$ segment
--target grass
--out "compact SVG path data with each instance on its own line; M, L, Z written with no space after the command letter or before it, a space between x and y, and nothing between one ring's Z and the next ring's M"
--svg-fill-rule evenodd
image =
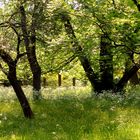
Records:
M140 140L140 89L138 88L134 90L129 91L127 95L123 97L118 95L110 95L109 93L105 93L98 97L94 96L94 94L92 98L89 89L84 88L72 89L54 89L56 90L48 89L43 89L44 100L37 102L32 101L30 93L32 89L29 87L25 88L26 93L29 100L32 108L35 115L35 119L29 120L24 118L19 104L12 90L13 89L0 87L0 140Z

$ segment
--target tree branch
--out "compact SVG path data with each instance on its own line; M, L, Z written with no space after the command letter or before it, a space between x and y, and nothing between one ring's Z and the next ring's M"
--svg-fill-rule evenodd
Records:
M14 26L15 25L11 25L11 27L17 36L17 48L16 49L17 53L16 51L17 55L15 59L15 63L17 63L19 59L20 58L28 53L24 52L25 53L20 53L20 46L21 40L21 36L18 32Z
M12 62L12 64L15 63L11 56L5 51L2 49L0 49L0 56L3 60L4 62L8 64L9 67L11 64Z
M132 0L136 6L138 10L139 12L140 10L140 5L137 0Z
M117 9L117 7L115 1L116 0L112 0L112 2L114 6L115 9Z
M24 42L26 47L28 48L28 47L30 43L30 41L28 37L28 34L26 20L26 16L24 7L21 5L20 7L21 21L21 27L23 34Z
M117 91L117 92L122 90L124 86L131 77L140 69L140 64L137 64L135 65L127 71L126 70L124 74L123 75L123 76L115 86L115 91Z
M59 66L57 67L56 67L47 71L47 73L59 70L61 69L73 61L76 57L77 56L73 55L71 56L66 60L65 60L57 65ZM45 73L46 73L46 72L45 71Z
M21 57L22 57L28 54L25 52L23 53L18 54L15 60L16 65L18 61Z
M9 22L5 21L7 22L4 22L0 23L0 27L9 27Z
M96 89L98 89L99 84L99 80L97 75L92 68L90 62L87 57L83 50L82 46L79 43L76 37L74 30L72 26L69 18L68 15L66 15L62 13L60 16L61 16L61 19L64 24L65 29L67 34L71 41L72 47L73 45L74 54L78 57L85 72L93 88L94 87Z

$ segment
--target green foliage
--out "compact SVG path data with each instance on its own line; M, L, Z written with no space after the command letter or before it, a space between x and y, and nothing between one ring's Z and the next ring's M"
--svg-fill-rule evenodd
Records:
M10 1L6 2L1 9L0 14L0 22L11 22L8 26L9 28L5 27L1 27L0 30L1 40L0 44L3 44L5 41L10 47L10 52L13 57L15 56L17 39L15 34L11 28L10 28L12 23L21 36L21 30L19 25L20 21L20 16L18 10L21 3L25 8L26 12L28 29L30 29L31 21L33 15L35 22L36 28L36 32L37 42L36 40L37 56L38 60L43 72L43 75L49 72L55 72L57 73L61 70L67 71L72 68L73 65L77 65L77 59L66 65L65 63L73 54L71 42L66 33L65 32L63 23L62 19L62 15L69 17L71 23L73 28L79 44L82 46L84 53L91 63L96 73L99 73L99 63L100 37L102 33L107 33L112 45L113 53L114 75L119 78L122 75L117 73L119 68L122 74L125 68L125 59L128 51L133 50L139 51L140 32L135 30L139 30L140 21L139 23L139 13L137 9L132 0L119 0L115 1L109 0L98 0L94 1L90 0L68 0L64 1L60 0L52 0L47 2L42 0L40 1L38 0L34 1L30 0L25 1L21 0L19 1ZM17 72L20 78L27 77L26 74L31 76L29 68L24 68L28 65L24 58L19 63ZM20 52L26 52L22 41L20 47ZM80 64L78 62L80 70L78 75L82 78L83 72L81 72ZM32 7L37 6L36 10L34 12ZM137 54L134 58L138 58ZM22 71L23 68L26 71ZM74 68L71 70L74 71Z

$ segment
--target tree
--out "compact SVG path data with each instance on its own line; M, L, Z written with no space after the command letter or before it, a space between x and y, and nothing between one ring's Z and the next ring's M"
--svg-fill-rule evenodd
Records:
M1 63L0 64L0 68L4 73L7 77L7 78L12 86L16 94L21 106L25 117L27 118L31 118L33 117L33 113L31 109L27 99L25 95L17 78L16 68L17 64L18 61L20 57L21 57L26 54L24 53L20 53L19 51L20 39L18 38L17 50L16 54L17 53L15 60L13 59L12 58L6 50L6 49L3 48L3 46L0 46L0 57L8 66L9 71L8 69L8 71L3 67ZM5 48L8 46L4 46Z
M26 49L28 61L29 61L30 67L33 77L33 98L36 99L40 99L41 97L40 88L41 90L41 69L38 63L36 55L36 18L36 14L38 11L36 12L38 6L36 2L36 1L31 2L27 4L24 0L24 3L22 0L20 1L13 1L15 2L8 1L7 4L3 5L6 7L4 7L9 13L4 15L4 20L7 18L6 15L7 14L9 18L6 22L11 24L14 29L19 37L21 38L21 42L23 42L24 39L24 44ZM29 14L26 13L23 5L28 6L25 8L29 7L31 18L26 18ZM19 49L22 50L20 49L24 50L23 47L23 43L20 44L22 44ZM27 22L30 21L32 23L28 26ZM32 6L35 4L35 7ZM10 7L10 11L9 9ZM10 18L9 16L10 14ZM27 19L28 21L26 21ZM33 10L32 8L33 7Z
M139 4L135 1L129 0L124 2L120 1L114 1L110 0L106 1L102 0L92 1L93 0L85 1L78 0L76 1L62 1L60 0L59 3L54 1L45 2L36 0L20 2L16 6L16 16L12 17L14 22L18 21L18 27L16 27L19 31L21 36L24 41L24 44L26 48L27 56L33 76L33 87L39 94L41 79L41 67L43 70L43 74L54 71L58 73L61 69L65 69L64 66L65 66L78 58L91 84L93 89L98 93L104 90L112 90L113 92L122 91L130 78L138 71L139 67L138 63L133 54L134 60L130 60L129 53L138 55L137 51L138 51L140 39L137 37L140 35L139 28L140 24L138 20L139 16L136 11ZM128 68L126 64L127 58L129 63L131 61L131 64ZM118 76L116 71L119 70L121 74ZM39 50L37 54L36 53L37 48ZM133 7L135 3L137 7ZM37 57L39 53L41 55ZM35 97L39 99L39 96Z
M31 35L29 35L29 31L27 29L27 23L25 10L23 6L22 5L20 6L21 22L21 28L23 33L24 43L26 48L27 56L30 66L33 76L33 97L35 100L41 98L41 92L40 94L41 86L41 69L38 63L36 56L36 45L35 47L36 39L36 18L37 18L35 14L37 7L37 3L35 3L34 10L34 12L32 16L32 21L30 22L32 22L29 30L31 30Z
M115 40L113 36L114 32L113 30L116 30L116 26L112 26L114 28L108 28L112 25L108 25L108 24L113 22L109 20L111 19L110 18L114 20L112 15L111 14L113 13L108 13L105 15L97 13L97 11L91 8L88 3L84 2L86 3L82 3L84 8L88 10L96 20L97 24L100 29L101 36L100 49L100 57L99 55L100 63L100 72L97 74L92 68L92 66L89 59L85 52L85 47L81 46L76 36L76 34L70 20L70 14L66 11L63 10L59 11L61 19L64 24L65 30L71 41L71 43L73 47L74 52L77 56L78 57L93 88L95 92L100 92L103 90L111 90L116 92L121 91L122 91L130 78L137 72L139 68L139 64L135 64L134 62L127 72L126 70L123 75L117 83L116 84L113 80L113 54L110 50L117 48L115 47L120 47L121 49L126 50L126 48L132 48L129 43L128 45L125 38L125 40L121 40L123 36L123 34L116 39ZM121 32L125 32L126 31L122 28L116 31L120 34ZM105 4L105 2L101 2L101 5ZM131 35L133 34L133 30L131 30ZM97 7L99 7L99 4L96 4ZM114 9L115 14L117 14L118 10L117 13ZM123 55L124 54L126 53L122 51ZM115 9L114 3L112 3L114 7ZM97 10L101 10L100 12L102 11L101 9L97 9ZM132 35L128 37L132 38ZM121 44L117 43L119 42L123 43ZM119 24L120 27L123 26ZM80 4L77 5L80 6ZM121 11L124 12L126 11ZM118 19L118 14L117 17ZM125 22L124 25L126 24Z

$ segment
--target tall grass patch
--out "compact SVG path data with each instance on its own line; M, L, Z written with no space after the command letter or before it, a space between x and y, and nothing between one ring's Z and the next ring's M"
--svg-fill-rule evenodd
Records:
M10 88L5 90L10 90L11 96L8 97L8 91L5 94L4 98L0 100L0 140L139 140L140 138L140 90L138 89L134 92L129 91L129 93L124 96L118 95L112 95L108 92L109 93L104 93L99 96L93 95L91 97L90 89L78 88L80 89L54 89L56 90L48 89L43 89L42 92L44 98L43 100L34 102L29 92L32 91L28 87L23 90L27 91L27 96L32 108L35 115L35 119L29 120L24 118L19 104L16 98L12 92Z

